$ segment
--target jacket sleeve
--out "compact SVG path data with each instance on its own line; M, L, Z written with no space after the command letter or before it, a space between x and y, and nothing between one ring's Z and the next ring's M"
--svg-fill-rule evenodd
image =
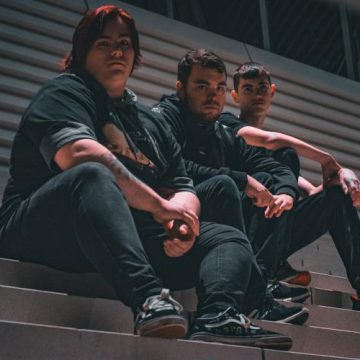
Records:
M246 144L246 143L241 137L235 137L235 155L233 158L234 165L231 167L240 171L244 171L250 175L252 175L261 172L269 173L273 178L273 188L271 189L274 194L287 194L291 196L295 199L298 199L299 195L299 189L297 184L297 180L290 168L285 165L282 165L271 157L265 155L260 149Z
M193 180L195 185L196 185L214 176L221 175L226 175L230 177L234 180L238 187L240 191L244 190L247 184L247 174L244 172L233 170L227 167L215 168L210 167L201 165L190 160L185 160L186 169L189 175Z

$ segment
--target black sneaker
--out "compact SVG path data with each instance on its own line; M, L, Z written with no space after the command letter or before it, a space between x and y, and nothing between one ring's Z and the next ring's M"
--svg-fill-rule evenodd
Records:
M305 271L305 270L302 271L294 269L287 261L284 261L280 267L276 274L276 278L280 281L283 281L294 285L305 286L305 287L309 285L311 281L311 275L309 271Z
M218 342L227 344L248 346L284 350L288 350L292 345L292 341L291 337L274 332L268 331L252 324L248 318L234 310L231 306L227 309L217 314L206 314L196 318L190 332L189 339L194 340L212 342Z
M251 311L248 315L250 318L270 321L282 323L288 323L300 325L304 324L307 319L309 315L309 310L303 306L297 305L291 305L286 306L280 303L273 299L271 295L267 295L264 300L263 309L255 309Z
M268 284L268 289L275 299L278 300L294 302L298 302L302 303L310 296L310 292L308 288L304 287L292 287L283 283L276 281Z
M147 336L167 338L181 338L185 336L187 332L187 321L181 314L182 310L182 306L170 296L170 293L168 289L162 289L161 294L149 297L146 300L138 314L135 321L135 326L134 333L138 335Z
M354 295L351 296L352 304L352 310L359 311L360 311L360 298L358 296Z

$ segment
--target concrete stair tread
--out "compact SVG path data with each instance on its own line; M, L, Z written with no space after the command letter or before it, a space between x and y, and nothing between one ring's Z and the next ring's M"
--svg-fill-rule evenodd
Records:
M59 359L63 360L70 359L84 360L101 359L144 360L161 360L169 359L173 360L202 359L222 360L225 358L229 360L241 359L256 360L292 359L297 360L317 360L356 359L352 357L322 356L314 354L307 354L296 352L286 352L238 346L183 340L173 340L154 338L146 338L128 334L74 329L70 328L40 325L16 322L0 321L0 335L2 339L2 345L0 349L0 358L12 358L28 360L43 358Z
M131 310L119 301L107 299L77 296L54 292L0 285L0 318L4 320L25 321L83 328L96 329L107 331L131 331L133 322ZM360 332L360 312L310 304L305 305L310 311L310 316L306 325L339 330L346 330ZM183 301L188 292L175 293L175 297L184 305L185 310L187 310L186 301Z
M112 290L101 278L98 274L94 273L78 274L68 273L52 269L46 266L9 259L0 258L0 284L28 287L37 288L47 290L79 294L83 292L86 297L93 291L95 296L99 296L99 292L103 292L103 297L107 297L114 298L114 294ZM343 277L311 272L312 278L311 287L328 291L336 291L350 294L354 292L347 279ZM89 285L90 282L92 286L90 290Z
M89 298L74 296L58 293L4 286L0 286L0 317L1 321L40 324L49 326L73 328L80 330L126 333L133 333L133 317L131 311L119 301L104 299ZM360 339L360 326L356 327L359 323L360 313L347 310L341 310L310 305L310 318L309 325L299 326L259 321L254 322L267 329L290 335L294 341L293 351L304 353L312 353L332 355L346 355L350 357L360 353L360 343L355 339ZM330 320L332 319L337 328L331 328ZM350 326L345 330L347 320ZM342 324L342 329L336 324ZM319 311L324 313L319 315Z

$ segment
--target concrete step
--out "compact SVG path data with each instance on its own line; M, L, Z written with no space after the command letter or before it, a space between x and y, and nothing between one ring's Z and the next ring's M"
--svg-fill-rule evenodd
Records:
M0 258L0 284L18 287L58 292L88 297L115 298L115 295L111 287L96 273L91 273L77 274L64 272L53 269L46 266L9 259Z
M133 333L133 319L132 312L119 301L106 299L86 298L57 293L3 286L0 286L0 321L7 321L55 326L68 327L79 329L95 330L122 333ZM294 343L294 350L304 353L318 353L317 349L321 349L320 353L334 342L339 349L338 356L343 355L342 343L348 344L360 337L360 313L347 310L341 310L310 305L310 317L307 324L312 326L300 326L270 323L265 321L254 321L262 327L288 334L292 336ZM314 339L307 340L304 345L303 339L314 335ZM346 356L354 356L351 351ZM357 348L360 352L360 343ZM330 352L328 355L334 354Z
M292 336L294 342L291 351L296 352L310 354L345 357L358 358L360 354L360 333L358 332L343 330L337 330L305 325L299 326L288 324L284 324L265 321L260 321L256 320L253 322L266 329Z
M0 319L10 321L28 322L32 323L98 330L122 332L132 332L133 324L133 315L129 308L124 305L119 301L106 299L74 296L61 293L42 291L1 285L0 288ZM307 325L315 326L340 330L347 330L360 332L360 312L337 309L321 306L306 304L310 311L310 316L307 322ZM184 293L176 293L175 296L183 305L187 311L186 301L180 301L185 298Z
M236 360L240 359L255 360L273 360L277 359L300 360L324 360L357 359L354 357L326 356L318 356L314 354L302 354L294 352L271 351L254 348L183 340L172 340L153 338L146 338L127 334L82 330L77 330L69 328L0 321L0 334L1 340L0 359L33 360L43 359L60 360L93 360L97 359L116 360L195 360Z
M23 262L15 260L0 258L0 284L19 287L58 292L81 296L105 298L115 298L114 292L97 273L78 274L68 273L52 269L42 265ZM307 303L342 308L351 309L351 302L349 296L353 291L346 278L316 273L312 273L311 291L312 295ZM180 292L176 296L188 311L196 311L196 298L195 291L193 289Z
M344 309L340 309L319 305L306 304L305 306L309 309L310 315L306 323L307 326L315 326L324 328L353 331L360 333L360 312L351 310Z
M0 286L0 320L68 327L80 329L87 329L108 331L132 333L133 329L133 316L131 310L119 301L105 299L74 296L61 293L50 292L5 286Z

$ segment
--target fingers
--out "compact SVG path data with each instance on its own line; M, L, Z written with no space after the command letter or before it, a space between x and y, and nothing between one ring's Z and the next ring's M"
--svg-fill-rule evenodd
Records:
M183 255L191 249L194 243L194 241L190 241L184 242L178 239L173 239L171 240L165 240L163 244L163 247L165 252L167 256L172 257L179 257Z
M280 217L284 211L288 210L292 210L291 209L293 205L293 200L290 196L286 195L277 195L279 196L275 196L275 200L267 207L264 214L266 218L272 218L273 216Z
M360 190L358 191L354 190L356 191L351 191L350 193L352 201L353 206L356 207L360 206Z
M187 224L191 231L195 236L198 236L200 231L199 219L195 213L189 210L184 211L179 218L176 218L182 220Z
M271 193L267 191L260 193L258 193L253 199L252 197L253 204L257 206L258 207L267 207L274 202L274 199Z

